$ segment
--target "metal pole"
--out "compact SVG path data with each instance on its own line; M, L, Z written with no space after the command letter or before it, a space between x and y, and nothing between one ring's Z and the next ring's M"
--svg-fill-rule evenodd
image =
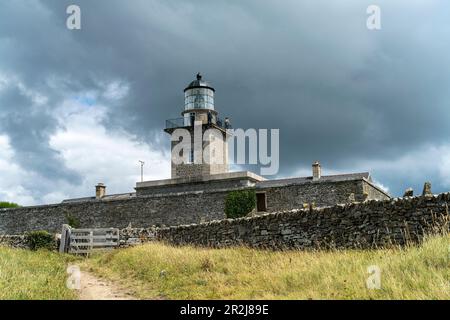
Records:
M140 160L139 161L141 165L141 182L143 182L143 169L145 162L144 162Z

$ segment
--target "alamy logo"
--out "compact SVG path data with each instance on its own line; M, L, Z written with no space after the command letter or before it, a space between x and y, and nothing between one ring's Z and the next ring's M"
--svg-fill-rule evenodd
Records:
M67 7L66 12L69 16L66 21L66 25L69 30L80 30L81 28L81 10L79 6L77 5L71 5Z
M240 165L248 164L261 166L260 174L264 175L274 175L278 173L279 167L279 129L271 129L269 138L269 129L248 129L244 131L243 129L226 129L225 132L215 128L211 128L204 131L202 129L202 121L195 121L193 131L183 128L179 128L173 131L171 135L171 140L173 144L172 151L172 163L176 165L183 164L197 164L220 165L230 163Z
M367 8L366 13L370 15L367 19L366 23L367 29L372 30L380 30L381 28L381 9L379 6L375 5L371 5Z
M81 272L79 267L74 265L70 266L69 265L66 272L70 275L67 279L66 284L67 288L73 290L80 290L81 288Z
M367 288L372 290L377 289L375 290L381 289L381 271L380 267L375 265L370 265L367 269L369 276L366 280L366 284Z

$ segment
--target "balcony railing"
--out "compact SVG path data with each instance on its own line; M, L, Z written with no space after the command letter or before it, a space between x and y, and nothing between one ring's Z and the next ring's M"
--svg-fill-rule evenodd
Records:
M175 118L177 119L172 119L166 120L166 124L165 128L168 129L173 129L182 127L186 127L193 126L192 119L190 118ZM232 127L230 123L227 124L226 122L221 119L217 117L213 119L212 118L211 124L213 124L223 129L231 129ZM207 122L203 123L207 125Z
M190 123L187 123L188 119L182 118L178 118L176 119L172 119L166 120L166 129L170 129L175 128L188 126L189 124ZM186 120L186 125L185 123Z

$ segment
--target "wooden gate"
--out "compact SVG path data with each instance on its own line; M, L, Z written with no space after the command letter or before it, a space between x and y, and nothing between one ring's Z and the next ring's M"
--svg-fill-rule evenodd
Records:
M90 253L94 250L104 250L113 249L119 246L119 229L115 228L91 229L76 229L72 228L65 224L63 227L61 238L60 252L64 253L65 252L73 254L81 254L85 255Z

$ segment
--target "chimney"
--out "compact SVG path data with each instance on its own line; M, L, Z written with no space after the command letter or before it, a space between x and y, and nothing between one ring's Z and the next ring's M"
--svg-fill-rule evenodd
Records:
M100 199L104 197L106 194L106 186L102 183L98 183L96 186L96 199Z
M321 167L319 162L317 161L316 161L312 164L313 180L314 181L319 180L321 177Z

